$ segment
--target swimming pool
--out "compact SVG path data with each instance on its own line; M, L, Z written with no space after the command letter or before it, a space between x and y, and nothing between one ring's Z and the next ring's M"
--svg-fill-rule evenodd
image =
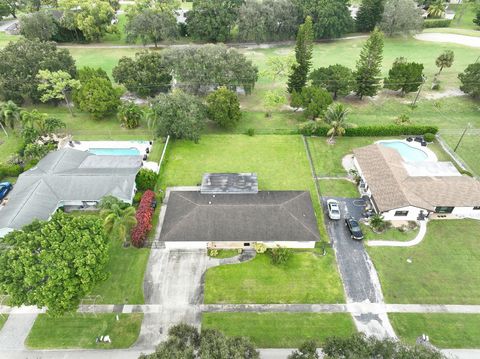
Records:
M88 152L98 155L103 155L122 156L137 156L141 155L140 151L136 148L90 148L89 147Z
M420 149L415 148L402 141L379 141L378 143L386 147L392 148L398 151L406 163L407 162L419 162L427 160L428 156L425 152Z

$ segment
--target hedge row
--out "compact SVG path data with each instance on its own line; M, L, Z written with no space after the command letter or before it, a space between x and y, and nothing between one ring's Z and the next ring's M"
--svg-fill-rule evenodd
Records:
M147 190L143 195L136 213L136 217L137 223L131 232L131 241L133 246L138 247L142 247L146 241L148 233L152 228L152 220L154 209L152 204L155 199L155 195L153 191Z
M426 19L423 24L423 27L426 28L443 28L450 27L451 21L452 20L446 19Z
M345 136L353 137L370 136L390 136L423 135L427 133L437 134L439 128L435 126L411 125L387 125L385 126L364 126L348 128L346 129ZM311 136L311 135L322 136L327 136L327 132L329 131L329 127L324 125L320 125L314 122L309 122L301 125L299 131L302 135Z

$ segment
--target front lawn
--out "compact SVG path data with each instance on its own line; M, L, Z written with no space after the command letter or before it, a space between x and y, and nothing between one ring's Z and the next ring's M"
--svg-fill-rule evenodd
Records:
M52 317L46 314L40 314L37 318L26 340L27 347L34 349L80 348L85 349L104 349L127 348L133 345L138 337L143 317L143 313L127 314L118 314L119 318L117 322L115 313L90 314L82 314L76 313L59 317ZM112 343L96 343L96 337L109 335Z
M314 250L296 251L285 265L272 265L269 254L258 254L253 260L239 264L227 265L211 268L206 272L205 292L204 303L344 303L343 288L336 271L336 267L332 251L328 250L326 256L322 256L320 248Z
M414 229L412 230L408 230L402 231L397 228L392 227L388 229L382 233L375 233L368 225L361 224L362 230L364 235L364 239L367 241L385 240L396 241L409 241L414 239L419 232L419 228Z
M441 348L480 348L480 314L455 314L433 313L424 314L416 313L390 313L389 318L398 336L404 341L411 344L415 343L416 338L424 333L428 335L432 344Z
M379 275L384 295L388 303L458 304L480 304L480 247L478 241L480 230L480 221L464 219L465 220L432 220L428 224L426 237L421 243L413 247L402 248L386 247L367 247ZM406 260L411 259L411 264Z
M349 336L355 332L355 328L351 316L346 313L335 313L331 314L323 313L202 313L202 328L212 328L217 329L229 336L240 336L250 338L257 347L262 348L294 348L298 347L307 340L315 340L320 345L327 337L332 336L344 337Z
M113 240L110 246L109 252L110 258L105 271L109 273L109 277L104 281L97 284L93 289L91 295L93 296L100 295L96 304L144 304L143 281L150 250L145 248L138 249L134 247L123 248L122 244L118 241Z

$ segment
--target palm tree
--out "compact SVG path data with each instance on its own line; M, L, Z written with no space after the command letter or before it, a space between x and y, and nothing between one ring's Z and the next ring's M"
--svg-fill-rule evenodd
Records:
M101 211L101 215L104 221L103 223L106 233L110 235L114 234L118 236L123 242L126 242L127 234L128 230L132 228L137 222L135 216L136 212L134 207L130 206L126 208L122 209L118 204L114 204L108 209L104 209Z
M346 128L351 126L345 122L349 111L343 104L339 103L332 103L327 109L325 113L324 118L325 122L331 126L327 134L329 137L328 142L332 144L335 142L334 139L335 136L341 136L345 134Z
M443 0L437 0L429 6L427 11L429 16L433 18L440 18L444 16L445 12L445 6L443 2Z
M12 129L14 129L17 122L19 122L21 115L21 108L12 101L8 101L0 106L0 114L1 122L3 122L3 125L7 125Z

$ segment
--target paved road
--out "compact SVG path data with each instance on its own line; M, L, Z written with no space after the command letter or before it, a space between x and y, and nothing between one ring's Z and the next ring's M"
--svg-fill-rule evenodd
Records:
M361 219L365 206L365 202L360 199L334 198L339 201L342 213L342 219L337 221L331 221L328 217L326 207L326 202L330 197L323 197L322 201L325 211L325 221L330 238L332 242L345 291L347 299L347 303L374 303L383 304L384 302L378 277L372 263L365 250L362 242L352 240L349 232L344 222L343 217L350 216L357 219ZM365 306L364 310L359 305L359 312L353 315L354 320L358 330L370 335L374 335L378 337L396 337L393 329L388 319L386 311L373 313Z

